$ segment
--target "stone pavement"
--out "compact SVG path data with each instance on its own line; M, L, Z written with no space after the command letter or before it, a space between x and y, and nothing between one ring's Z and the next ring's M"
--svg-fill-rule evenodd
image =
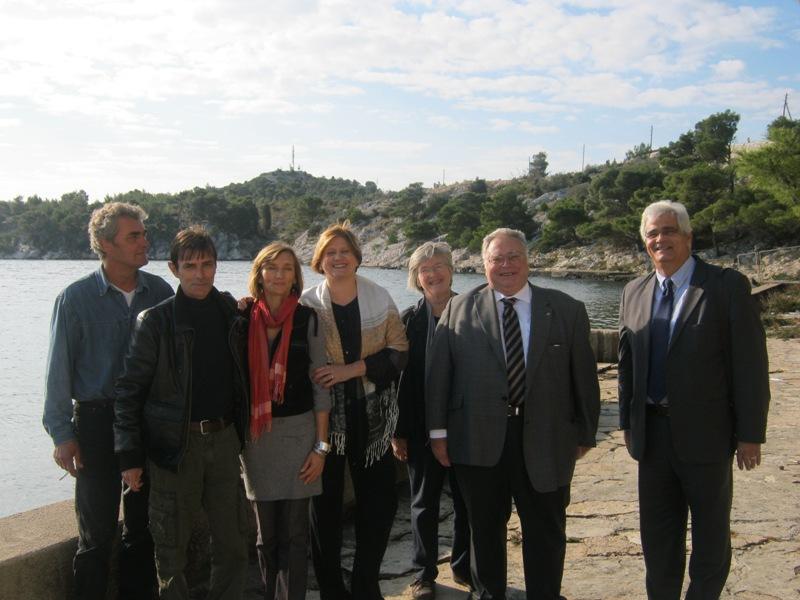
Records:
M742 472L734 467L734 501L732 514L733 558L730 574L723 597L741 600L800 598L800 387L800 340L784 341L769 339L771 403L767 441L761 466L753 472ZM568 511L566 564L562 594L571 600L634 600L644 598L644 571L639 536L636 491L636 464L627 454L621 434L617 431L616 372L611 369L601 375L602 407L597 447L579 462L572 487L572 501ZM411 539L409 527L408 492L404 487L390 543L382 568L382 589L386 600L409 599ZM453 583L448 563L451 510L448 498L443 498L441 537L441 562L437 590L437 600L462 600L468 597L467 590ZM519 524L514 514L508 527L509 600L525 599L521 560ZM252 565L248 599L260 598L257 567ZM345 560L352 557L352 530L346 533ZM319 600L317 591L309 591L307 600Z

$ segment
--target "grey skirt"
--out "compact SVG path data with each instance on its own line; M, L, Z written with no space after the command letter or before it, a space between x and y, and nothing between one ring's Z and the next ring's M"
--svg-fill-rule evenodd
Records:
M286 417L273 418L271 431L265 431L254 441L248 441L242 454L242 461L246 493L249 500L266 501L297 499L319 495L322 490L321 476L312 484L305 484L299 477L300 470L316 441L316 431L315 414L312 410L302 414Z

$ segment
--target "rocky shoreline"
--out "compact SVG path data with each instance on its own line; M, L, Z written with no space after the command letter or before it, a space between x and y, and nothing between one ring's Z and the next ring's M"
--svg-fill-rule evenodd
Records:
M606 243L596 243L588 245L562 248L549 252L530 251L528 257L532 274L557 278L625 281L648 272L651 267L649 258L645 251L632 247L624 248ZM734 248L718 258L712 251L700 251L698 255L709 262L725 267L737 268L757 283L773 280L800 280L800 247L779 250L756 257L755 253L737 254ZM407 248L404 240L389 244L382 232L368 226L357 232L362 241L363 266L391 269L406 269L412 248ZM483 264L479 253L473 253L466 249L456 249L453 253L455 271L461 273L483 273ZM220 260L251 260L251 253L244 251L237 241L223 236L217 242ZM63 256L57 253L42 255L21 247L16 252L0 257L4 259L79 260L97 258L92 253L76 256ZM310 263L317 237L304 232L296 238L293 244L302 263ZM156 260L168 260L167 248L152 248L150 257Z

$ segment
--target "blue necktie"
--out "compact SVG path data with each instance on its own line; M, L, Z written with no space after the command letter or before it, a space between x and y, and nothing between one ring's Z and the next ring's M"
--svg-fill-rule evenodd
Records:
M649 375L648 377L647 396L656 404L660 404L667 395L666 364L670 335L670 325L673 308L674 297L672 280L668 279L664 283L661 295L651 319L650 328Z

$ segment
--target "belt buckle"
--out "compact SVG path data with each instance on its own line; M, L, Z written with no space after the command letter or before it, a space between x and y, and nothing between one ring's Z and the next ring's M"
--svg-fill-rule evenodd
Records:
M214 422L210 420L204 420L200 421L200 431L201 435L207 435L213 432L209 429L207 432L205 428L208 423L209 428L212 424L213 426Z

